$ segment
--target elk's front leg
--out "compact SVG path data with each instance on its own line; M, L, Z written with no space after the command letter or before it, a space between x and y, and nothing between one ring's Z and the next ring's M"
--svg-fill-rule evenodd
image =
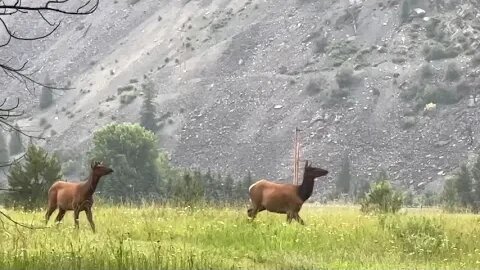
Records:
M95 234L95 225L93 219L91 208L88 208L85 210L87 218L90 224L92 230Z
M80 209L79 207L75 207L74 210L74 216L75 228L78 229L79 227L79 217Z

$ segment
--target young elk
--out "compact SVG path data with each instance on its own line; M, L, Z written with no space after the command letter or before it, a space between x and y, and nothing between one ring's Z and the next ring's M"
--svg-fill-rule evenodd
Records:
M321 176L327 175L329 171L319 168L311 167L306 160L306 162L302 185L284 184L276 183L262 179L253 184L249 188L249 194L252 207L248 209L248 216L253 220L256 216L258 212L265 210L277 213L287 214L287 220L289 223L294 219L304 226L304 222L298 214L304 202L311 196L314 185L314 179Z
M92 230L95 232L95 226L92 215L93 195L101 177L109 174L113 172L113 169L107 167L100 162L93 162L92 160L90 174L87 180L82 182L73 182L57 181L51 186L48 192L48 209L45 216L47 223L53 212L58 208L59 210L58 214L56 218L56 222L60 222L63 218L66 212L72 210L74 211L75 228L79 228L79 214L81 211L85 211Z

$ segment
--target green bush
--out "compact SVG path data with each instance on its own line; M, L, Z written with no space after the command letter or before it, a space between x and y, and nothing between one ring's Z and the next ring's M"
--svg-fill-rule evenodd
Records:
M335 76L337 83L340 88L346 88L350 87L354 84L355 80L354 71L353 67L349 64L347 64L340 67Z
M121 123L123 124L110 124L99 130L94 133L93 140L94 147L90 154L90 159L102 160L109 164L114 171L110 179L106 179L99 184L99 191L108 196L114 199L128 198L131 199L137 199L143 196L157 194L158 190L157 182L158 178L158 173L156 165L156 160L159 154L157 148L157 142L154 134L137 124Z
M434 76L434 72L433 68L431 64L425 63L427 64L423 64L420 69L420 77L422 80L426 80L430 79Z
M460 79L461 75L461 70L457 65L455 62L450 62L447 66L445 74L445 80L450 81L457 81Z
M361 203L361 211L366 213L370 212L385 213L396 213L401 209L403 202L402 194L393 190L388 180L382 180L372 184L370 191L366 196L366 197Z
M310 80L306 87L304 91L305 94L309 96L314 96L318 94L324 90L321 88L326 86L326 82L324 78L322 77L311 78Z
M426 104L430 103L441 104L454 104L458 102L459 100L455 92L453 91L448 90L445 86L430 86L430 85L425 88L422 99L419 103L423 106Z
M11 205L19 205L27 209L33 209L45 205L48 190L55 181L62 178L61 166L60 163L55 155L50 155L42 148L31 144L27 149L23 162L16 162L10 169L8 176L8 182L10 187L13 191L8 194L7 203Z
M313 52L314 54L318 54L325 53L326 49L328 45L328 39L324 37L316 39L313 43Z
M445 48L443 45L439 44L435 44L431 46L427 44L424 48L423 50L425 58L428 61L445 59L449 58L453 58L457 56L458 56L459 52L456 48L449 46L451 47Z

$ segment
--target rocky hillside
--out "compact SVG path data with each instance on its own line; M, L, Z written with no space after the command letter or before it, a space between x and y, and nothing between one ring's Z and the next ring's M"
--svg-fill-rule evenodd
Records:
M323 0L268 1L256 0L185 0L181 1L151 0L102 1L94 15L80 18L65 18L64 23L53 36L40 42L16 42L3 52L28 60L37 77L43 78L48 74L55 82L74 86L74 90L56 92L54 105L41 111L38 107L38 96L19 91L19 85L4 78L4 95L21 97L27 116L18 122L30 131L40 130L47 139L44 143L50 151L60 151L65 162L82 163L94 131L110 122L138 121L143 95L141 85L145 80L153 80L157 90L156 99L159 116L163 120L159 147L168 151L174 164L187 167L208 168L241 176L252 170L253 176L288 180L292 174L293 140L295 127L302 129L303 157L331 171L327 181L316 186L323 191L331 188L343 156L348 154L352 162L353 174L365 180L384 167L398 185L420 192L441 187L443 176L472 154L477 153L480 116L475 97L479 82L476 78L480 57L475 54L480 44L480 15L477 1L446 0L442 1L356 0L343 1ZM35 23L35 34L45 30L45 25Z

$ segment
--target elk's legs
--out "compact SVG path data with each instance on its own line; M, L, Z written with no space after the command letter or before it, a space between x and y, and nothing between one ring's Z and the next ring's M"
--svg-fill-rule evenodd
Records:
M47 224L51 216L56 209L56 206L55 208L51 207L47 210L45 217L45 224Z
M77 206L74 210L74 216L75 228L78 229L79 227L79 216L80 210Z
M254 220L258 212L260 212L266 210L266 208L262 206L256 207L258 206L253 206L253 207L248 209L247 211L248 215L248 217L250 217L252 221Z
M295 213L293 217L294 219L302 225L306 225L305 224L303 220L299 215L298 213Z
M59 211L55 220L55 221L57 224L60 223L64 216L66 212L65 210L59 208Z
M85 210L87 218L90 224L92 231L95 232L95 225L93 221L93 218L91 208L88 208Z

